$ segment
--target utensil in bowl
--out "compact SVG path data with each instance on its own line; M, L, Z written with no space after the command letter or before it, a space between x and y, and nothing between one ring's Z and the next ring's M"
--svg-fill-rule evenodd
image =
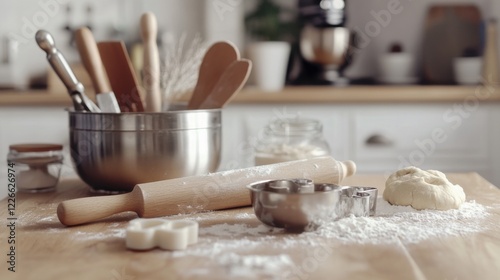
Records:
M148 112L161 112L162 103L160 89L160 75L159 54L158 47L156 42L157 38L157 30L158 30L156 17L153 13L149 12L143 14L140 22L142 39L144 48L143 57L143 84L145 91L145 110Z
M104 70L103 65L97 46L96 42L91 31L88 28L84 27L75 31L75 40L82 62L88 73L93 83L95 89L97 102L102 112L109 112L120 113L120 109L114 93L112 91L106 74Z
M198 80L188 104L188 109L199 109L204 100L211 94L221 77L229 66L241 56L235 45L226 41L222 41L213 44L207 51L200 66Z
M76 111L101 112L98 106L88 98L84 92L84 86L79 82L71 68L62 54L56 47L55 42L51 34L44 30L38 30L35 37L37 43L42 50L46 52L48 62L66 87L73 101L74 108Z
M105 41L97 44L100 55L105 69L108 76L111 87L117 99L121 112L144 112L144 108L141 97L139 82L137 78L125 45L123 41Z
M221 108L230 101L230 99L236 95L241 89L245 84L250 74L252 66L252 62L247 59L243 59L235 61L228 66L219 79L214 88L206 97L200 105L198 109L206 109Z
M218 167L221 155L221 109L203 110L184 110L180 107L171 111L155 113L103 113L97 114L91 113L69 112L70 126L70 140L71 156L76 170L81 179L97 191L112 193L131 191L136 184L187 176L203 174L215 171Z

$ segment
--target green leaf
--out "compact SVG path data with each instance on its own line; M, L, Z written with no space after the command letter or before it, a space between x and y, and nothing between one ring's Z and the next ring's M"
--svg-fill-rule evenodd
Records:
M296 21L296 12L295 10L283 8L276 4L271 0L260 0L255 10L245 16L245 25L247 31L252 38L265 41L289 41L295 38L298 32L298 25ZM284 21L281 19L286 16L292 20Z

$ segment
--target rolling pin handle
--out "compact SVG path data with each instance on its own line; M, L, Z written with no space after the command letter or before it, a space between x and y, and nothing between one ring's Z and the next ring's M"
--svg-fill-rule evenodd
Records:
M61 223L67 226L79 225L102 219L115 214L127 211L132 211L138 213L140 217L142 213L140 202L143 198L137 199L137 195L141 196L141 191L135 187L133 192L124 194L108 196L94 197L90 197L70 200L60 203L57 209L57 214ZM83 212L82 209L86 209Z
M353 161L347 160L349 161L338 162L339 164L339 182L343 180L345 178L351 176L355 174L357 169L356 165Z

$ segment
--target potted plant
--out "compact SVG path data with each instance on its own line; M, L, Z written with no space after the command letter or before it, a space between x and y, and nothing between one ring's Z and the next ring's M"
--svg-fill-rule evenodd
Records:
M295 11L281 7L271 0L260 0L255 10L246 15L245 20L245 26L249 36L249 39L253 41L248 47L247 52L249 57L253 63L253 77L254 81L258 87L265 91L280 91L283 87L285 83L286 73L291 47L289 42L296 38L297 28L295 17Z

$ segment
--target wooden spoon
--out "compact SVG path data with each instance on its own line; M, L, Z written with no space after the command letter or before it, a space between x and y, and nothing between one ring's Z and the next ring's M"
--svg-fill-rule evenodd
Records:
M204 101L200 104L199 109L210 109L221 108L230 101L230 99L236 95L241 89L245 84L249 76L252 66L252 62L247 59L243 59L232 62L226 69L222 75L219 79L212 92L206 97Z
M143 85L145 89L145 111L150 112L160 112L162 107L160 89L160 77L159 54L158 47L156 43L157 35L157 21L155 15L149 12L142 15L140 23L141 25L141 34L144 47L144 51L143 81Z
M238 50L232 43L225 41L221 41L212 45L207 51L200 66L198 80L188 105L188 109L198 109L202 103L213 90L223 74L230 64L239 59L240 55Z

